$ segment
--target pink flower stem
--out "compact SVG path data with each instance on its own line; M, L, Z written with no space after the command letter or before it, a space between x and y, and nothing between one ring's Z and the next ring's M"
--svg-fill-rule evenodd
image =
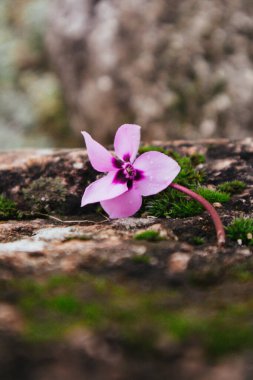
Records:
M211 217L215 226L217 237L217 241L219 246L221 246L226 243L225 242L225 233L223 225L221 220L218 214L213 206L204 198L200 195L185 187L176 183L171 183L170 186L171 187L182 192L186 194L197 201L207 210Z

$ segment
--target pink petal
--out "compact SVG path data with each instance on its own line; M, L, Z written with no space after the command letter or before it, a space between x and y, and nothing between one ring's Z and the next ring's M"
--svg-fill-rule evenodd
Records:
M133 124L125 124L118 128L115 136L114 145L116 155L123 160L133 162L137 154L140 142L140 126Z
M136 159L134 166L137 169L142 170L144 178L140 179L141 180L135 182L136 187L139 189L140 193L144 196L152 195L157 193L163 190L170 185L171 182L173 181L180 171L180 167L176 161L164 154L159 152L152 151L150 152L146 152Z
M111 172L103 177L90 184L85 190L82 200L81 205L82 207L88 204L98 202L109 199L114 198L122 194L128 190L127 184L117 183L112 183L115 176L115 172Z
M138 190L133 187L132 189L117 197L109 200L101 201L101 205L105 211L106 211L110 218L114 219L115 218L122 218L131 216L137 212L140 208L142 203L142 198Z
M92 138L89 133L88 133L84 131L82 132L81 132L85 140L88 156L90 161L93 168L100 172L108 172L114 170L115 170L115 168L112 163L113 157L110 152Z

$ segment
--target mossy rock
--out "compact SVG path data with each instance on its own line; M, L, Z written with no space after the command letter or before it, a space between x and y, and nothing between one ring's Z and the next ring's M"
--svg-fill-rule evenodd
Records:
M67 197L68 193L67 190L59 177L54 178L46 177L41 177L30 184L27 188L23 189L23 193L26 207L28 209L33 213L54 213L61 214L65 211Z
M20 213L18 212L16 203L9 199L1 195L0 196L0 220L16 219L16 218L20 216Z

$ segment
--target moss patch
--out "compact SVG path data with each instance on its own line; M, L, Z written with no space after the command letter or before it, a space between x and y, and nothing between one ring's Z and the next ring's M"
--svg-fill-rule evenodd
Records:
M154 242L158 241L163 240L163 239L158 231L152 230L145 230L147 231L140 232L135 234L134 237L135 240L144 240Z
M20 214L17 209L16 203L9 199L1 195L0 196L0 220L17 219L20 215Z
M227 193L232 195L233 194L241 193L246 187L246 183L238 180L233 180L235 181L230 181L219 184L217 187L219 191Z
M177 161L181 168L180 172L176 178L177 183L190 188L195 188L197 187L204 182L206 176L205 175L204 171L195 169L197 164L198 166L198 162L197 157L201 157L201 160L204 160L204 156L197 155L189 156L182 156L175 152L171 154L172 158L173 158Z
M203 211L203 206L196 201L191 199L184 194L174 189L169 188L164 191L156 195L146 202L146 209L150 215L158 217L163 217L180 218L189 217L193 216L198 215ZM209 189L205 187L197 187L193 190L201 195L211 203L217 202L222 203L226 202L230 199L230 195L225 193Z
M253 218L237 218L233 220L233 221L227 228L227 234L230 239L234 241L241 241L242 244L251 245L253 245Z
M228 202L230 199L230 195L227 193L215 190L212 190L206 187L200 187L196 189L196 192L207 200L211 203L216 203L214 202L223 203Z
M33 279L0 280L0 300L13 303L22 311L25 321L24 337L30 341L36 342L51 341L62 338L70 331L78 326L90 329L99 334L107 334L111 331L117 336L121 346L133 355L153 354L157 349L157 343L161 337L182 344L189 342L200 345L209 356L221 356L228 353L253 348L253 332L252 328L253 318L253 298L249 289L253 289L253 279L249 276L247 283L248 291L242 288L240 297L231 300L233 283L224 283L221 288L217 287L205 291L196 289L189 293L188 289L173 290L167 287L153 288L140 286L135 282L121 283L112 279L89 275L80 274L72 276L55 276L36 283Z
M198 164L206 162L204 155L196 154L189 156L183 156L173 151L167 150L164 148L146 145L148 146L141 147L139 151L141 153L153 150L157 150L172 157L177 161L181 168L180 174L176 177L175 182L191 189L201 195L211 203L217 202L222 203L229 201L231 192L231 187L239 189L241 185L240 181L233 181L233 185L229 187L230 191L221 191L221 189L213 190L202 186L205 180L205 173L201 170L197 169ZM144 198L144 206L142 210L153 216L158 217L185 218L198 215L203 211L203 207L197 202L176 190L168 188L156 195L150 197Z

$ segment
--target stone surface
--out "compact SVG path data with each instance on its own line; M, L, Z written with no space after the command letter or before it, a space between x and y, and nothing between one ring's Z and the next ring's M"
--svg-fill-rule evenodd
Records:
M147 379L168 378L180 380L196 379L203 380L243 379L252 377L253 346L246 339L247 334L232 339L234 328L238 325L242 335L245 322L252 321L253 259L253 249L228 240L226 245L220 249L216 245L214 229L207 214L181 219L158 219L144 216L111 221L100 214L94 208L80 209L79 204L81 195L86 185L96 177L88 162L86 152L77 150L51 151L32 151L0 152L0 192L14 199L24 214L19 220L0 221L0 377L6 380L81 379ZM212 186L231 179L239 179L246 182L247 188L239 195L234 195L229 202L217 208L225 226L236 216L253 216L253 142L250 138L241 141L209 140L196 143L178 141L159 144L185 154L201 153L207 157L206 163L200 165L207 173L206 185ZM65 201L65 214L35 212L33 217L27 215L23 190L42 177L53 178L57 176L68 191ZM163 240L155 242L134 239L135 233L154 228L162 234ZM223 331L222 310L229 310L228 326L234 320L229 335L221 338L221 342L233 339L230 347L216 340ZM192 237L205 236L205 243L198 247L192 243ZM199 324L192 327L195 318L200 318ZM210 343L204 332L209 330L210 328ZM64 333L57 335L57 324ZM207 326L199 327L207 321L212 320ZM82 314L87 304L91 307ZM49 199L53 189L48 188Z
M232 138L248 136L252 129L252 103L253 99L252 20L253 8L251 0L183 0L129 1L107 0L100 1L84 0L55 0L50 2L49 23L47 37L47 48L56 73L60 79L68 107L71 126L79 136L79 131L83 129L91 131L95 137L105 141L111 141L113 130L125 122L134 121L143 126L145 138L190 138L226 136Z

